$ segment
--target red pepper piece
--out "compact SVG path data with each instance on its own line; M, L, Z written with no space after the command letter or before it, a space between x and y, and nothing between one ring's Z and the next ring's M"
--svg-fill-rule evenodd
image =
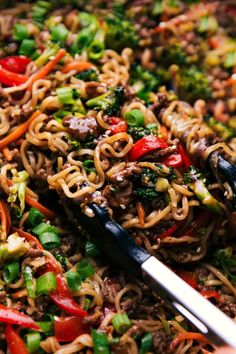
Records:
M83 324L83 317L77 316L71 316L67 317L55 317L54 326L54 334L58 341L61 342L70 342L77 338L78 336L83 334L85 333L89 333L90 329L90 326L86 324Z
M187 272L179 271L176 273L187 283L192 287L195 289L197 289L198 286L196 280L195 273L191 272Z
M181 155L183 163L184 166L187 171L189 168L192 164L192 163L185 150L180 143L179 145L178 143L177 148L177 152Z
M9 325L8 326L7 324L5 333L7 344L10 354L29 354L23 341L17 332Z
M163 160L163 162L166 166L171 167L175 167L173 168L180 167L183 163L183 162L181 154L175 154L177 153L173 154L172 154Z
M18 325L22 327L31 329L36 330L40 330L40 328L33 320L33 319L26 315L14 309L6 307L7 306L1 305L0 306L0 322L1 322Z
M221 296L220 295L217 291L213 290L204 290L200 291L200 294L207 299L213 298L217 299Z
M2 59L0 59L0 66L1 66L5 69L15 73L24 73L26 70L27 66L31 61L32 60L24 56L9 56Z
M111 125L109 129L111 130L111 134L114 135L122 132L126 132L128 128L127 122L123 119L118 117L111 117L109 121L109 125L110 123Z
M81 308L74 299L72 295L70 294L64 278L63 278L61 274L57 274L56 279L57 283L57 287L56 291L49 295L50 297L56 305L67 313L72 315L84 317L88 315L86 311L82 309Z
M172 235L176 229L180 226L181 222L177 222L179 223L176 223L164 232L161 234L154 237L156 238L163 239L167 237Z
M5 69L1 66L0 67L0 83L1 83L7 86L18 86L26 82L28 79L27 77L21 74L14 73L10 71Z
M168 147L167 143L162 139L153 135L149 135L147 136L142 138L134 144L132 148L129 153L129 161L133 161L137 160L141 158L152 151L159 149L166 148Z

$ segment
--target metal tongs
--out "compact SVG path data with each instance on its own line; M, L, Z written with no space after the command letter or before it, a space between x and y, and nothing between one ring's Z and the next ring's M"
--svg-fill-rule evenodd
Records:
M153 290L170 303L180 313L187 319L203 334L213 343L217 345L221 345L226 344L236 349L236 324L220 310L196 291L160 261L135 244L133 240L127 232L117 223L111 219L106 208L97 206L95 203L89 205L95 216L91 217L84 214L79 207L74 209L75 215L79 223L93 238L97 244L115 264L123 267L126 272L131 274L148 285Z

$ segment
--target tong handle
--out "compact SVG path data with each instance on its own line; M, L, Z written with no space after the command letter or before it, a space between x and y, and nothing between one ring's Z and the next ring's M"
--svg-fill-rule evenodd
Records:
M204 335L217 345L221 345L226 344L236 349L236 324L228 317L208 300L207 300L195 290L155 257L152 256L141 265L145 283L155 290L172 304L176 310L182 314L186 318Z

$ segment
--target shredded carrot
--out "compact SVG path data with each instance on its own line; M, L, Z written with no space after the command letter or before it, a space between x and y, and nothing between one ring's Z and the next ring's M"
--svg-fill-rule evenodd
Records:
M160 128L160 132L163 139L166 141L168 140L168 131L166 127L165 126L161 126Z
M171 342L169 346L168 353L168 354L173 353L173 351L179 343L185 340L195 340L200 341L205 343L209 343L209 342L204 335L196 332L185 332L177 335Z
M12 226L12 230L15 232L17 232L20 237L25 238L25 240L31 243L35 243L36 244L38 249L43 250L43 248L41 244L40 243L37 238L30 234L26 232L21 229L20 229L13 227Z
M12 297L15 299L21 298L25 296L27 296L27 290L25 289L23 289L16 292L17 293L12 294Z
M5 201L1 200L0 201L0 209L1 227L1 239L4 243L6 241L8 232L10 228L11 224L11 220L9 212L9 210Z
M139 202L137 204L137 211L140 224L143 225L145 224L145 213L143 205Z
M40 111L35 111L27 121L20 125L12 132L7 136L1 140L0 141L0 149L2 149L6 147L20 137L28 130L29 126L33 120L37 118L41 113Z
M7 161L11 161L13 156L12 155L12 154L8 147L4 147L6 148L3 148L2 153L3 151L3 154Z
M47 208L41 204L35 199L31 197L27 194L26 194L25 198L25 202L31 206L37 209L41 212L49 219L55 218L56 216L56 214L52 211Z
M43 67L29 78L28 87L29 88L31 88L34 83L35 82L46 77L47 76L49 72L53 70L57 64L66 54L67 53L65 49L60 49L53 59L50 61Z
M65 73L66 73L72 70L76 70L77 72L81 72L90 69L92 67L94 67L94 65L88 62L84 61L74 61L72 62L67 64L62 68L62 72Z
M236 76L234 73L226 82L226 86L231 86L235 84L236 84Z

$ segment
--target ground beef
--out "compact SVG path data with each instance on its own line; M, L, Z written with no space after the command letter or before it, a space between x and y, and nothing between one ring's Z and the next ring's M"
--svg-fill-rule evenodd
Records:
M102 196L106 198L108 203L110 207L115 208L126 208L130 203L132 198L133 186L133 185L130 181L127 186L128 187L122 188L118 188L120 189L115 188L111 185L106 186L102 192Z
M236 315L236 303L233 303L229 301L224 300L224 301L217 304L217 307L221 310L227 315L232 318L234 318Z
M131 297L121 302L121 307L122 311L124 311L128 316L133 317L135 316L138 309L138 302L136 297Z
M166 333L163 331L153 332L153 349L154 347L153 353L156 354L166 354L167 350L172 338L171 337L168 333Z
M84 118L79 118L75 116L68 116L64 117L62 122L64 126L68 128L69 133L75 138L82 142L84 142L91 136L98 137L99 133L99 127L95 118L94 117Z
M127 186L128 182L132 176L141 174L142 170L138 163L134 162L135 163L127 163L126 167L123 170L112 175L109 179L112 183L112 184L117 185L120 187L122 187Z
M151 153L145 155L142 160L149 161L154 161L158 160L162 157L172 153L176 152L177 148L177 146L175 145L162 149L153 150Z
M119 282L114 278L105 278L103 282L102 292L102 296L105 302L106 301L112 303L114 302L114 299L117 294L121 289L121 286Z

